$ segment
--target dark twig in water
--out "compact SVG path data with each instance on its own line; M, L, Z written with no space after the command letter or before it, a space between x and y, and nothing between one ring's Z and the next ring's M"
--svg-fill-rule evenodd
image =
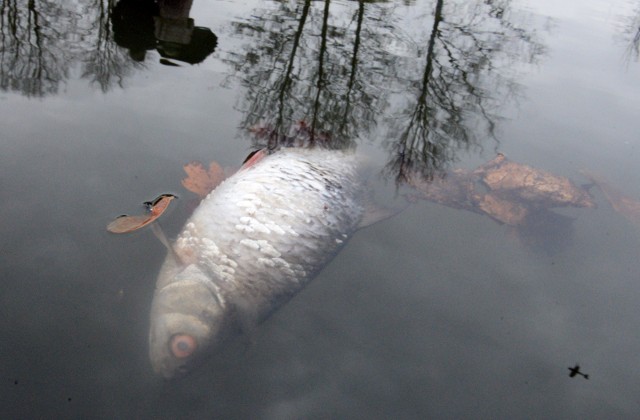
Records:
M571 367L567 368L570 370L569 376L572 378L578 375L588 380L589 379L589 375L584 373L580 371L580 367L577 363L573 368Z

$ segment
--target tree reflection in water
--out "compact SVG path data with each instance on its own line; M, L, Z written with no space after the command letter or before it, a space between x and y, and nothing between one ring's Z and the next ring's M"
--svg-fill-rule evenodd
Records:
M192 1L178 1L92 0L86 3L18 0L5 0L0 8L0 90L18 92L29 97L40 97L58 93L61 84L65 84L71 72L79 68L81 76L106 92L116 86L123 87L124 80L132 74L135 69L142 69L146 50L157 48L161 56L193 64L202 61L215 49L217 38L208 28L195 27L193 20L188 17ZM170 36L176 34L187 38L175 40Z
M459 150L480 146L480 141L488 137L496 140L496 124L500 118L500 105L519 95L515 67L518 62L534 63L545 52L534 29L525 29L524 16L511 12L509 0L465 2L440 0L423 4L426 8L410 29L420 29L427 22L430 29L424 33L412 33L404 27L396 5L376 2L333 3L328 0L323 2L281 3L255 11L250 18L236 21L234 25L236 36L253 40L240 51L228 52L225 59L233 68L232 77L239 78L248 91L240 106L245 113L244 127L265 123L283 136L296 121L305 121L314 133L332 136L335 147L347 147L357 140L371 137L374 127L384 124L384 143L391 154L384 172L400 185L417 173L428 179L454 161Z
M499 105L518 93L514 63L535 61L544 51L534 31L521 22L523 17L512 12L509 1L436 1L410 5L420 14L408 29L399 12L404 7L393 3L367 1L349 2L275 2L233 23L233 32L247 41L242 49L227 52L223 59L231 66L230 76L240 79L248 90L240 106L245 113L244 126L249 128L260 122L266 123L283 136L296 122L303 121L309 126L312 141L316 133L332 137L335 147L350 147L359 139L369 138L380 123L390 155L385 172L399 183L405 182L408 174L417 172L428 178L454 160L458 150L477 147L484 137L495 138L496 123L499 119ZM175 17L175 3L180 3L185 29L193 28L193 19L188 18L191 1L167 2L95 0L83 5L45 1L35 2L12 0L4 3L0 12L2 37L0 86L5 90L18 91L28 96L55 94L77 64L81 67L81 75L105 92L115 86L121 86L134 69L142 67L146 51L157 47L161 54L191 63L204 59L215 47L215 36L208 30L208 36L196 40L205 51L194 60L193 51L180 55L175 50L177 43L161 40L157 22L171 5L171 18ZM412 33L426 24L425 33Z
M413 3L407 7L395 3L368 1L347 2L308 1L263 3L249 15L232 21L230 35L243 39L241 47L221 53L222 60L229 65L229 80L236 79L246 88L239 105L244 117L242 126L269 134L253 136L255 146L272 148L291 139L291 133L302 126L307 140L336 148L352 148L361 140L380 135L388 156L381 172L398 186L430 181L445 174L462 150L481 149L484 140L491 139L497 147L496 127L507 104L520 94L517 82L519 63L534 63L545 53L534 26L525 20L530 16L512 11L510 0L438 0ZM206 58L216 46L217 39L209 29L196 27L189 15L193 1L149 0L94 0L84 6L12 1L2 9L2 87L7 90L18 90L31 97L55 93L76 64L80 63L82 76L104 92L121 85L134 68L143 68L147 51L156 49L166 64L175 64L175 60L193 64Z
M340 2L306 0L302 2L267 2L249 16L232 22L233 35L243 38L243 47L221 55L230 68L229 77L240 80L247 90L239 105L244 114L244 128L267 123L279 139L302 120L310 130L312 143L317 136L331 139L334 147L350 147L375 135L382 136L389 156L384 173L400 185L416 172L427 180L451 165L459 151L479 147L487 137L497 142L496 129L504 104L518 95L517 63L534 63L544 52L533 25L526 23L527 15L512 12L509 0L412 2L409 8L398 4L372 1ZM195 27L189 13L192 2L94 0L86 4L15 1L4 2L0 11L2 42L0 87L5 90L18 91L30 97L56 93L77 65L82 76L105 91L120 85L135 68L142 68L146 51L155 47L169 65L178 60L189 63L199 62L215 49L216 37L208 29ZM164 36L179 33L184 36L184 45ZM163 18L181 25L166 32ZM414 18L403 17L409 10Z

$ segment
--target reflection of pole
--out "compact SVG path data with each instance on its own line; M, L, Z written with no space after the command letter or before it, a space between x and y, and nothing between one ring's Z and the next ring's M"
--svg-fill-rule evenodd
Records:
M429 85L433 71L433 58L436 40L438 35L439 26L443 19L442 12L443 4L443 0L438 0L435 7L433 28L429 39L426 57L426 64L422 82L422 88L418 98L415 110L407 128L403 133L399 142L399 163L396 181L401 182L407 180L411 175L411 169L413 165L414 154L418 149L416 144L419 140L423 141L421 153L422 167L430 171L433 169L428 167L429 162L435 164L437 160L437 145L430 143L428 138L430 129L427 119L430 117L427 103L429 98ZM415 125L415 133L412 133Z
M104 0L100 0L96 2L98 6L99 12L97 16L95 27L97 28L96 45L89 57L85 62L86 67L83 76L84 77L89 74L93 74L93 82L98 82L103 92L107 92L110 86L111 77L116 77L118 85L122 87L123 79L123 73L118 65L115 65L116 61L114 58L115 53L111 44L112 40L111 27L109 24L109 18L111 11L111 2L107 0L106 5Z
M41 84L44 69L45 78L47 73L44 57L40 27L39 22L39 14L35 7L35 2L30 1L28 5L28 22L33 24L33 30L37 55L37 64L33 74L35 80L37 80L39 85ZM38 91L42 90L39 87Z
M637 60L640 53L640 27L635 32L630 44L627 48L625 56L625 61L630 62L632 58Z
M428 91L429 80L433 71L433 54L439 25L443 19L442 14L443 0L438 0L436 6L434 17L434 22L432 31L428 45L426 66L423 78L423 84L422 93L419 100L419 104L426 106Z
M351 71L345 95L345 107L344 116L339 131L342 132L348 123L348 117L351 106L351 95L354 88L357 71L358 61L358 54L361 41L361 34L364 17L365 4L363 0L359 0L356 31L355 32L355 37L351 63Z
M300 41L311 4L311 0L306 0L303 8L298 27L295 34L289 61L283 78L283 83L278 97L279 105L278 114L274 129L277 131L284 125L284 110L287 93L291 85L292 81L291 75L293 71L295 58ZM268 147L272 148L277 146L277 144L269 144ZM271 143L271 138L268 142Z
M324 57L326 50L327 36L328 22L329 16L330 0L325 0L325 5L321 35L321 42L318 63L318 77L316 86L317 88L316 97L313 106L313 116L311 124L310 143L313 144L317 122L317 117L320 105L320 97L325 87L324 72Z

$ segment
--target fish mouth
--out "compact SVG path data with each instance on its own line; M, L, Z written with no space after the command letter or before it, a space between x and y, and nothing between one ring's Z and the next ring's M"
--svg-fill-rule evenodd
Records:
M164 379L168 381L179 380L187 376L193 372L193 363L184 363L174 367L171 369L156 369L156 373L160 374Z

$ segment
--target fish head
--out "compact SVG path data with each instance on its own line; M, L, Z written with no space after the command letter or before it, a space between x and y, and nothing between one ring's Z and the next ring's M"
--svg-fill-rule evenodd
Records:
M168 379L181 376L187 373L207 355L211 354L214 347L221 341L225 315L224 306L215 285L208 274L203 271L197 264L182 266L169 257L161 270L152 304L149 343L150 360L154 371Z

